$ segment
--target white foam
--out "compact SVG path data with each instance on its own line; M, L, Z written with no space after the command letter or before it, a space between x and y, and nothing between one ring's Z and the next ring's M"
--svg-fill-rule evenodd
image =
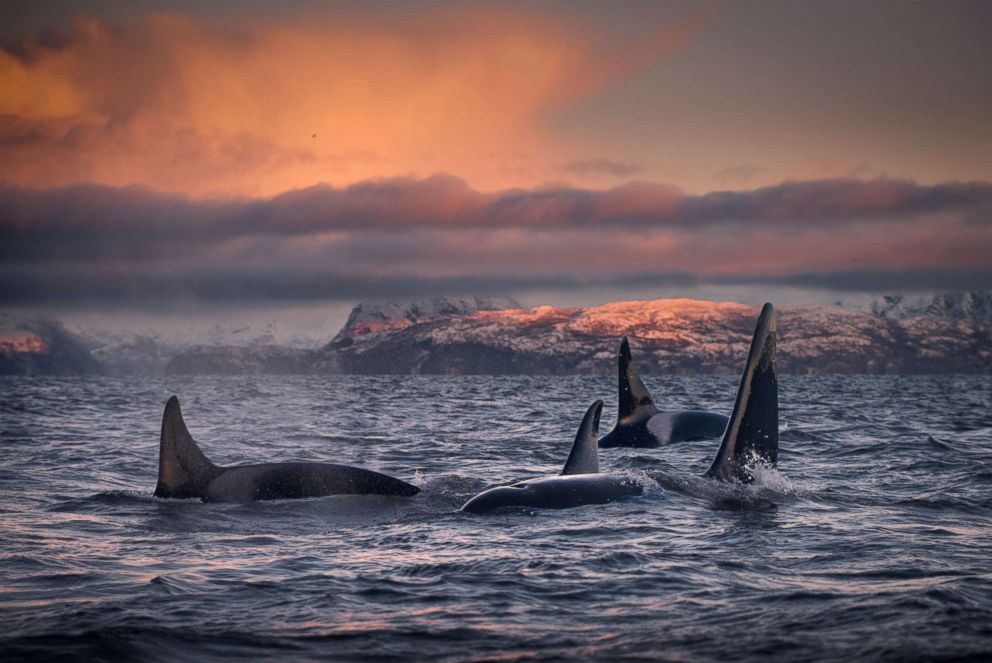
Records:
M643 470L631 469L628 469L612 473L617 474L641 485L645 496L662 497L665 495L665 491L661 484Z
M790 479L776 468L764 464L758 463L748 468L755 481L750 486L763 491L769 491L780 494L795 494L795 489Z

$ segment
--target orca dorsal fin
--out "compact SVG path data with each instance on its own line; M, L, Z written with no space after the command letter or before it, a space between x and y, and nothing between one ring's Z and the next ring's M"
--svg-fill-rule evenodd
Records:
M734 407L718 453L706 476L727 481L735 480L749 484L754 478L747 466L757 461L773 467L777 465L778 449L778 394L776 368L776 320L774 310L770 303L765 303L758 319Z
M185 425L177 396L172 396L167 403L164 412L161 431L158 481L154 495L158 497L181 498L202 497L208 484L220 473L221 469L211 463L201 451Z
M589 474L599 472L598 461L598 449L599 423L603 405L603 400L597 400L587 411L578 430L577 434L568 458L560 475Z
M628 422L633 419L643 416L651 416L659 411L647 389L639 377L633 362L628 339L625 335L621 342L618 355L619 391L618 414L618 425Z

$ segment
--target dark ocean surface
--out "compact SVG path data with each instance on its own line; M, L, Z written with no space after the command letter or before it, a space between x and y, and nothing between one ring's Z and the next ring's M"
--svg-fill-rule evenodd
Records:
M992 655L992 379L983 377L781 377L781 470L761 472L758 486L732 487L701 478L719 442L693 442L655 450L601 451L601 470L631 473L649 486L644 496L568 510L473 515L456 512L465 500L487 486L560 471L585 408L598 397L606 400L602 433L613 427L617 390L612 378L405 377L116 379L6 378L0 384L0 659L272 660L758 660L989 660ZM410 480L424 489L416 498L340 497L234 505L155 499L159 427L165 400L178 394L190 429L210 459L221 465L293 459L354 464ZM737 378L646 378L662 407L702 407L730 413Z

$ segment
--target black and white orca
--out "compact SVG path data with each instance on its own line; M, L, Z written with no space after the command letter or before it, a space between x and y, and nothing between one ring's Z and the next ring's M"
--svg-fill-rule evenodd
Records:
M592 504L603 504L611 502L621 497L641 495L644 491L641 484L627 476L599 473L598 454L598 430L603 404L601 400L595 402L587 411L580 426L570 453L560 475L530 479L505 486L491 488L473 497L462 507L461 512L484 513L503 508L518 507L545 509L562 509Z
M727 427L728 419L725 415L701 410L663 411L658 408L639 376L632 360L628 338L623 337L618 354L619 381L618 415L616 427L599 441L600 448L632 447L643 448L654 448L682 441L697 440L719 437Z
M340 494L365 494L411 496L419 493L419 488L403 481L377 472L344 465L315 462L296 462L266 463L227 467L215 466L202 452L186 427L177 397L173 395L166 404L161 431L158 481L154 495L161 498L198 498L205 502L252 502L258 500L317 497Z

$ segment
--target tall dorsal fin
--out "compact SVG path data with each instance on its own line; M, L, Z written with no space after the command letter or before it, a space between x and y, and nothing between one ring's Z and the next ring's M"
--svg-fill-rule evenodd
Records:
M597 400L587 411L579 428L569 456L560 475L588 474L598 473L598 449L599 423L603 405L603 400Z
M618 356L619 390L618 415L618 425L626 423L633 419L656 414L658 410L645 386L639 377L632 359L628 338L624 336L621 343Z
M158 497L181 498L202 497L208 484L222 471L210 462L199 448L186 427L177 396L172 396L166 404L161 429L158 483L154 494Z
M770 303L765 303L758 320L732 414L723 438L721 446L707 476L727 481L736 480L745 483L753 482L753 477L747 470L747 466L757 461L773 466L777 465L778 447L778 395L776 369L776 322L774 310Z

